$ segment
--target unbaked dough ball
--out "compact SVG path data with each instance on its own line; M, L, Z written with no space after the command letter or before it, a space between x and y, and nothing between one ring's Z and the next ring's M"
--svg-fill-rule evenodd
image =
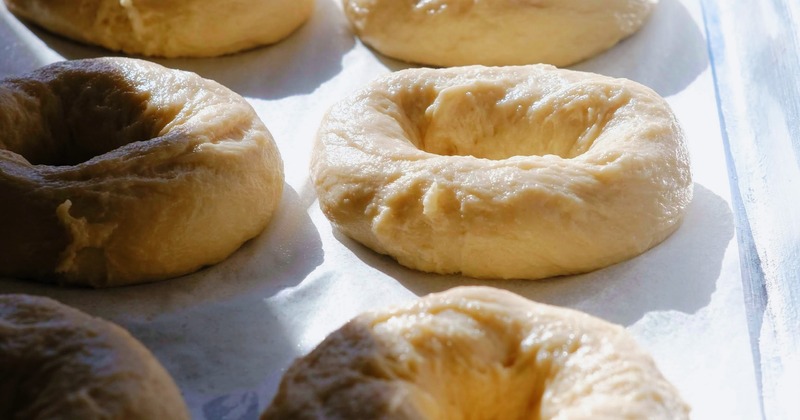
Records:
M33 420L56 419L76 419L87 420L114 419L123 420L188 419L189 415L180 393L172 379L150 352L126 331L115 324L91 316L47 298L22 295L0 295L0 418Z
M409 62L440 66L456 66L476 64L491 65L510 65L543 63L566 66L593 56L611 47L640 28L654 8L657 0L344 0L344 9L356 33L366 43L385 55Z
M590 271L632 258L660 243L677 229L692 198L692 183L688 153L683 133L667 102L650 89L631 81L540 65L501 68L471 67L444 69L411 69L387 75L333 106L322 122L312 157L311 174L322 210L336 228L375 251L392 256L405 266L434 273L461 273L470 277L535 279Z
M666 381L652 360L623 328L576 311L539 304L505 291L484 287L465 287L431 295L405 306L368 312L357 317L329 336L311 353L295 362L284 375L277 394L261 419L435 419L439 420L482 419L628 419L667 420L688 419L689 409L673 386Z
M62 62L47 66L23 77L0 80L0 276L100 287L141 283L179 276L221 261L265 229L279 203L283 187L283 166L279 152L268 130L245 99L217 83L187 72L173 70L139 59L103 58Z
M137 55L167 57L208 57L221 55L277 42L289 35L308 19L314 7L314 0L121 0L4 0L10 10L17 15L53 32L84 43L99 45L111 50Z

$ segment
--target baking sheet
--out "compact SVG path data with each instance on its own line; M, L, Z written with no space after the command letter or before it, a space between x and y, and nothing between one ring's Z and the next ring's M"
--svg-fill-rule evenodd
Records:
M350 31L337 1L318 0L313 19L293 36L278 45L215 59L185 60L154 60L169 67L191 70L220 82L248 98L277 140L286 168L286 185L280 208L268 229L222 263L189 276L154 284L108 290L65 289L7 279L0 281L0 292L46 295L125 326L155 353L179 384L196 419L253 419L271 401L284 368L357 313L463 284L485 284L502 287L537 301L579 309L627 327L653 355L665 375L675 384L692 407L694 419L752 419L761 416L746 322L728 179L700 6L694 0L662 0L643 30L611 50L574 68L640 81L668 98L689 138L696 192L682 227L665 242L640 257L588 274L541 281L480 281L463 277L425 274L406 269L333 231L319 210L307 171L314 135L323 114L334 103L378 76L409 66L381 56L362 45ZM106 51L71 43L20 22L0 5L0 77L19 75L52 61L109 55Z

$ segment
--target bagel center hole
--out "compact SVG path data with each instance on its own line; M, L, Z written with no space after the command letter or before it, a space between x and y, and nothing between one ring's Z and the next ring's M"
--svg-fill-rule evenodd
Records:
M468 156L496 160L501 160L516 156L537 156L554 155L567 159L574 158L588 151L599 137L616 111L626 101L620 93L604 89L591 91L581 87L572 91L547 94L525 92L512 86L488 83L473 83L465 86L452 86L439 91L415 92L428 100L421 100L422 106L406 101L405 111L415 132L410 137L416 147L430 153L449 156Z
M91 74L68 72L58 75L46 85L39 83L36 87L37 96L29 101L38 101L39 118L28 116L21 119L25 122L14 130L2 129L13 134L5 143L7 149L22 156L32 164L59 166L76 165L129 144L154 139L175 115L165 110L156 110L150 107L150 94L131 85L119 70L113 69L111 74ZM36 82L30 82L29 91Z
M394 317L387 324L375 326L379 335L385 327L389 332L400 326L403 341L399 349L411 349L407 358L401 358L403 376L408 382L419 385L425 391L411 396L425 418L438 418L441 413L448 413L454 418L523 418L526 413L535 413L541 403L549 373L549 358L539 360L537 348L528 351L520 344L527 334L523 326L480 314L470 314L455 310L446 310L421 317L412 313ZM412 330L408 325L416 325Z

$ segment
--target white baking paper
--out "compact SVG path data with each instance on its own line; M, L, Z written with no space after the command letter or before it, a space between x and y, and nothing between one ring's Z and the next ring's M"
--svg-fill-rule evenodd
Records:
M280 208L267 230L222 263L191 275L154 284L106 290L61 288L13 280L0 280L0 292L46 295L123 325L153 351L179 384L196 419L255 419L270 401L286 367L357 313L463 284L484 284L505 288L537 301L574 308L626 326L653 355L665 375L677 386L698 419L753 419L761 416L745 315L726 164L700 7L694 0L662 0L644 29L607 52L574 68L635 80L650 86L669 100L689 138L695 182L695 196L682 227L664 243L641 256L593 273L541 281L480 281L459 276L440 276L411 271L335 232L319 210L307 170L315 132L326 109L377 76L409 66L370 51L351 33L337 1L319 0L310 22L281 44L216 59L154 60L169 67L191 70L220 82L249 99L276 139L285 164L286 186ZM78 45L22 23L0 5L0 77L21 74L56 60L111 55L102 49Z

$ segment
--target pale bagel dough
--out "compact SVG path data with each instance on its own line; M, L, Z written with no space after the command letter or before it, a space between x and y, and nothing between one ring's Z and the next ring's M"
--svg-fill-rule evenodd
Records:
M688 419L689 409L672 385L666 381L652 360L623 328L579 312L532 302L512 293L486 287L463 287L431 295L405 306L362 314L328 337L312 352L292 365L284 376L272 404L262 415L262 419L558 419Z
M4 0L10 11L19 16L53 32L81 42L102 46L108 49L138 55L168 57L211 57L274 43L288 36L309 18L314 6L314 0L191 0L80 0L74 1L52 0Z
M25 77L0 81L0 248L0 276L48 280L101 287L138 283L182 275L222 260L265 228L280 200L283 186L283 164L273 139L248 103L241 97L217 83L191 73L168 69L145 61L118 57L57 63L43 68Z
M379 253L388 254L405 266L429 272L456 273L485 278L540 278L589 271L628 259L658 244L676 229L693 194L689 161L682 131L665 101L648 88L626 80L538 65L502 68L411 69L386 76L332 108L321 124L310 167L322 210L336 228Z
M0 419L117 419L121 420L188 419L189 415L180 393L172 379L151 353L126 331L115 324L91 316L47 298L22 295L0 295L0 399Z
M510 65L544 63L565 66L581 61L608 49L640 28L653 10L658 0L381 0L344 0L344 10L356 33L363 41L385 55L410 62L439 66L486 65Z

